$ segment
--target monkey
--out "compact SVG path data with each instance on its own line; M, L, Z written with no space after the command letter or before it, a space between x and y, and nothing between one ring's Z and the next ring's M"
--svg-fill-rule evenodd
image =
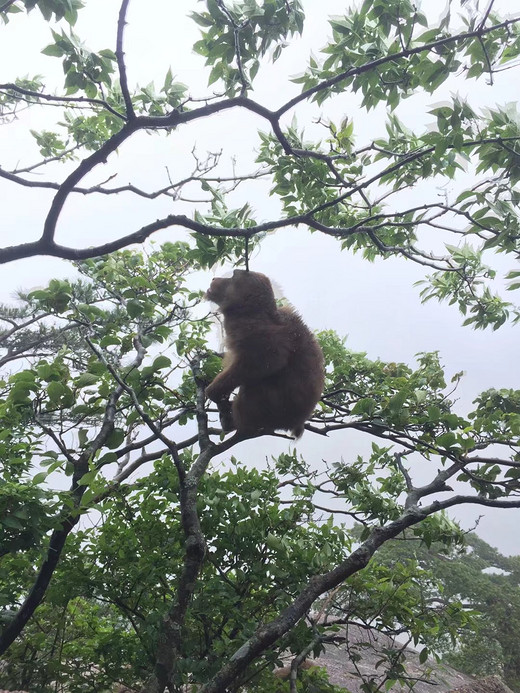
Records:
M223 431L235 430L245 436L272 433L276 430L291 431L295 438L302 436L305 421L309 418L322 394L324 382L324 368L322 351L317 341L298 314L290 307L278 308L270 280L263 274L246 270L234 270L232 278L214 278L205 298L217 304L223 316L226 336L226 352L224 356L223 369L206 388L206 396L217 404ZM238 387L238 393L230 403L229 396Z

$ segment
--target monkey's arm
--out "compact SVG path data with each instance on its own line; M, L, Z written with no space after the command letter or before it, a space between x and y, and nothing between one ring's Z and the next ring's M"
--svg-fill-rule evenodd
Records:
M257 381L275 374L287 364L289 353L289 349L271 349L266 353L260 354L256 353L252 355L248 354L240 355L226 368L220 373L216 377L206 389L206 395L212 400L217 402L229 397L232 391L244 383Z
M232 365L231 365L216 376L214 380L206 387L206 396L214 402L219 402L228 398L232 391L240 385L240 381L237 377L237 373Z
M224 358L223 369L206 389L206 395L215 402L221 401L229 396L233 390L243 384L257 381L275 374L281 370L287 365L291 352L292 347L290 334L285 325L261 324L256 320L250 323L235 325L230 336L228 331L228 343L230 347Z

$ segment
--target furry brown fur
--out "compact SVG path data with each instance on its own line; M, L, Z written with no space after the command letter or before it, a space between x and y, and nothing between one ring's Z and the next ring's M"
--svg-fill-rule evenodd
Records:
M304 423L310 416L322 393L324 380L323 357L317 341L296 312L290 307L277 308L270 280L263 274L236 269L231 278L214 278L205 297L218 304L223 315L227 349L222 371L207 388L206 395L218 405L224 430L236 429L239 433L247 435L278 430L290 430L296 438L303 433ZM229 396L238 386L239 390L233 402L229 403Z

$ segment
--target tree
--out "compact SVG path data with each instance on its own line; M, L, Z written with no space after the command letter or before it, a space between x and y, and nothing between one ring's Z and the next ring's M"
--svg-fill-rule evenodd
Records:
M518 392L485 393L467 418L454 414L437 354L422 354L415 371L404 365L369 361L364 355L350 352L333 332L320 334L327 367L326 391L319 412L307 428L316 433L351 427L372 437L372 455L333 464L320 471L294 454L283 454L265 471L237 468L222 472L210 467L211 461L241 442L238 434L219 441L215 409L205 407L204 387L219 369L220 357L207 348L208 318L192 316L200 297L186 286L190 270L197 267L199 251L184 244L169 244L146 257L127 251L79 263L82 280L52 280L47 287L23 296L20 306L2 309L5 376L1 402L3 481L1 524L3 617L2 650L8 650L13 683L44 691L59 681L70 691L81 685L69 671L79 659L98 688L116 677L149 691L201 682L207 691L251 685L289 650L299 657L345 638L336 630L357 622L392 633L407 631L413 641L431 648L437 633L455 633L468 620L463 608L452 601L444 610L429 609L416 580L421 570L427 583L435 580L416 564L365 569L377 548L409 527L422 541L460 542L460 531L440 511L465 502L494 507L517 507L518 429ZM417 454L435 470L426 486L413 485L410 457ZM346 528L333 524L336 511L364 522L363 532L354 545ZM389 652L388 680L406 677L401 661ZM485 457L487 447L499 444L512 453L502 459ZM449 493L448 481L456 479L467 484L467 494ZM81 518L100 512L99 526ZM145 476L132 482L137 470Z
M518 309L492 292L493 271L483 264L483 252L518 255L518 121L512 110L496 108L483 117L459 97L431 110L437 126L422 133L412 133L394 112L404 98L422 90L434 93L447 78L478 79L514 65L520 51L519 18L500 19L490 5L479 15L463 4L464 29L454 31L449 13L437 25L406 1L371 0L332 22L333 39L296 82L303 90L273 110L254 100L252 86L262 61L279 58L287 39L303 29L301 4L276 0L232 4L211 0L193 18L202 29L195 50L205 58L213 90L200 102L167 71L162 90L134 85L125 65L124 37L128 0L121 2L114 50L90 51L72 30L82 4L77 0L21 0L0 5L7 31L34 8L55 25L45 55L62 59L66 92L50 93L41 78L29 77L0 85L4 128L25 108L41 113L51 106L62 114L55 128L32 133L42 159L0 171L9 184L53 191L40 239L0 249L2 262L44 254L78 261L79 280L54 279L46 287L21 296L18 306L3 306L0 454L4 462L1 496L2 623L0 650L9 654L2 675L33 690L104 690L117 678L149 692L198 685L206 693L243 688L273 690L272 671L284 653L293 653L292 691L300 684L297 665L309 654L344 637L339 630L352 623L372 625L392 633L402 627L427 655L439 630L455 635L468 617L462 605L430 610L414 576L422 567L409 563L386 572L369 562L379 547L408 529L424 542L458 543L461 534L442 511L464 504L503 508L519 508L520 392L513 390L484 391L469 414L458 413L449 388L437 354L420 354L415 369L400 363L382 363L353 352L331 331L319 335L328 369L325 394L307 430L317 435L351 428L371 437L371 455L314 467L293 453L281 455L268 470L247 471L238 464L224 472L209 465L241 442L239 435L222 438L203 391L220 366L220 357L208 346L209 318L199 307L200 295L190 288L190 273L225 261L242 262L264 233L300 224L337 239L342 250L361 251L367 260L399 256L432 269L422 296L455 302L473 327L499 327L509 317L518 320ZM232 109L255 113L269 130L258 135L258 170L227 175L220 155L197 156L192 174L151 192L135 185L87 184L82 180L139 131L175 134L180 128ZM110 241L79 248L56 243L56 229L68 197L117 194L186 203L188 185L207 196L186 214L170 214ZM297 123L287 125L286 116L311 101L324 108L343 92L362 93L362 109L388 106L387 134L356 146L353 119L326 120L324 141L307 141ZM279 218L262 223L250 205L233 207L229 189L267 180L280 206ZM169 243L145 255L122 249L171 226L191 231L188 242ZM403 195L424 181L438 183L454 179L454 197L407 202ZM391 652L385 680L407 680L399 652ZM333 519L343 514L364 524L358 543ZM428 230L458 239L439 255L428 245ZM46 169L54 176L60 163L67 170L60 182L33 175ZM330 691L320 672L310 672L310 685ZM418 464L429 473L428 483L413 481ZM510 270L510 289L518 288L518 271ZM375 690L384 683L368 681L366 690ZM464 160L472 176L461 175Z
M520 665L518 653L519 605L518 577L519 561L517 556L507 558L475 534L465 535L464 547L454 545L450 548L438 543L427 546L410 537L405 541L388 542L378 554L378 560L387 565L408 560L416 560L422 569L435 575L442 586L442 591L434 596L442 603L454 599L462 601L466 609L472 609L479 615L472 620L472 627L462 631L459 647L455 650L447 643L443 657L446 661L465 673L477 676L500 675L513 690L518 690Z
M333 38L295 81L303 91L272 109L252 99L254 82L263 62L279 58L291 37L302 32L304 16L300 1L284 1L227 3L211 0L204 11L191 13L202 32L193 49L205 60L212 92L196 100L185 85L175 82L170 69L158 93L152 83L143 89L134 84L125 67L124 32L129 2L121 2L114 49L91 51L71 29L53 30L52 41L42 53L61 59L65 76L64 93L48 93L42 77L23 78L0 85L2 116L7 125L24 107L39 112L51 107L64 112L54 130L30 131L42 158L28 165L2 166L0 176L13 184L54 191L39 239L3 248L1 262L42 254L72 259L94 257L144 240L160 229L179 227L191 231L214 263L227 256L230 241L259 238L262 234L287 226L305 226L337 239L341 248L362 252L366 258L402 256L433 270L423 290L423 297L456 302L470 325L499 327L510 315L517 319L517 308L495 295L487 282L495 273L483 263L482 252L491 247L515 255L518 248L518 119L512 108L494 108L483 117L459 97L430 110L435 126L421 133L412 132L394 113L402 100L422 91L434 94L448 78L480 80L516 65L519 17L500 19L491 2L482 14L463 3L459 30L452 29L456 7L437 23L409 2L373 0L331 22ZM139 131L173 133L209 117L216 117L232 108L255 114L266 130L257 139L259 171L231 176L232 186L266 176L280 205L280 218L262 222L251 207L227 208L218 154L198 159L191 174L158 190L143 190L133 185L113 186L108 182L88 186L81 182ZM178 200L187 185L206 193L211 202L186 214L170 214L105 243L85 248L64 247L56 242L57 225L67 200L78 195L132 195L152 200L162 196ZM310 101L324 107L339 93L361 93L361 109L369 110L380 104L390 109L385 132L359 147L355 142L354 119L351 115L336 123L322 116L325 134L321 141L307 141L298 125L286 126L286 117ZM3 21L20 22L19 12L38 7L45 20L74 25L82 5L81 0L21 0L1 6ZM403 192L431 179L438 185L456 178L460 183L442 199L418 196L407 206ZM35 177L35 171L56 170L56 160L67 167L61 182ZM428 240L430 230L443 229L447 252L439 255ZM511 288L518 288L516 269L507 273ZM465 163L476 178L460 176Z

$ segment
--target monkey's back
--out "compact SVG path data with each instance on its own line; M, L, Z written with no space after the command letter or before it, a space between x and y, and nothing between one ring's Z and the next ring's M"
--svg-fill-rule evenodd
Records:
M246 382L241 386L233 408L235 419L239 430L262 428L270 430L291 430L296 437L302 434L304 423L311 415L323 391L324 377L323 356L318 342L298 314L290 306L278 310L279 326L277 339L282 339L288 347L289 355L286 365L280 370L266 377Z

